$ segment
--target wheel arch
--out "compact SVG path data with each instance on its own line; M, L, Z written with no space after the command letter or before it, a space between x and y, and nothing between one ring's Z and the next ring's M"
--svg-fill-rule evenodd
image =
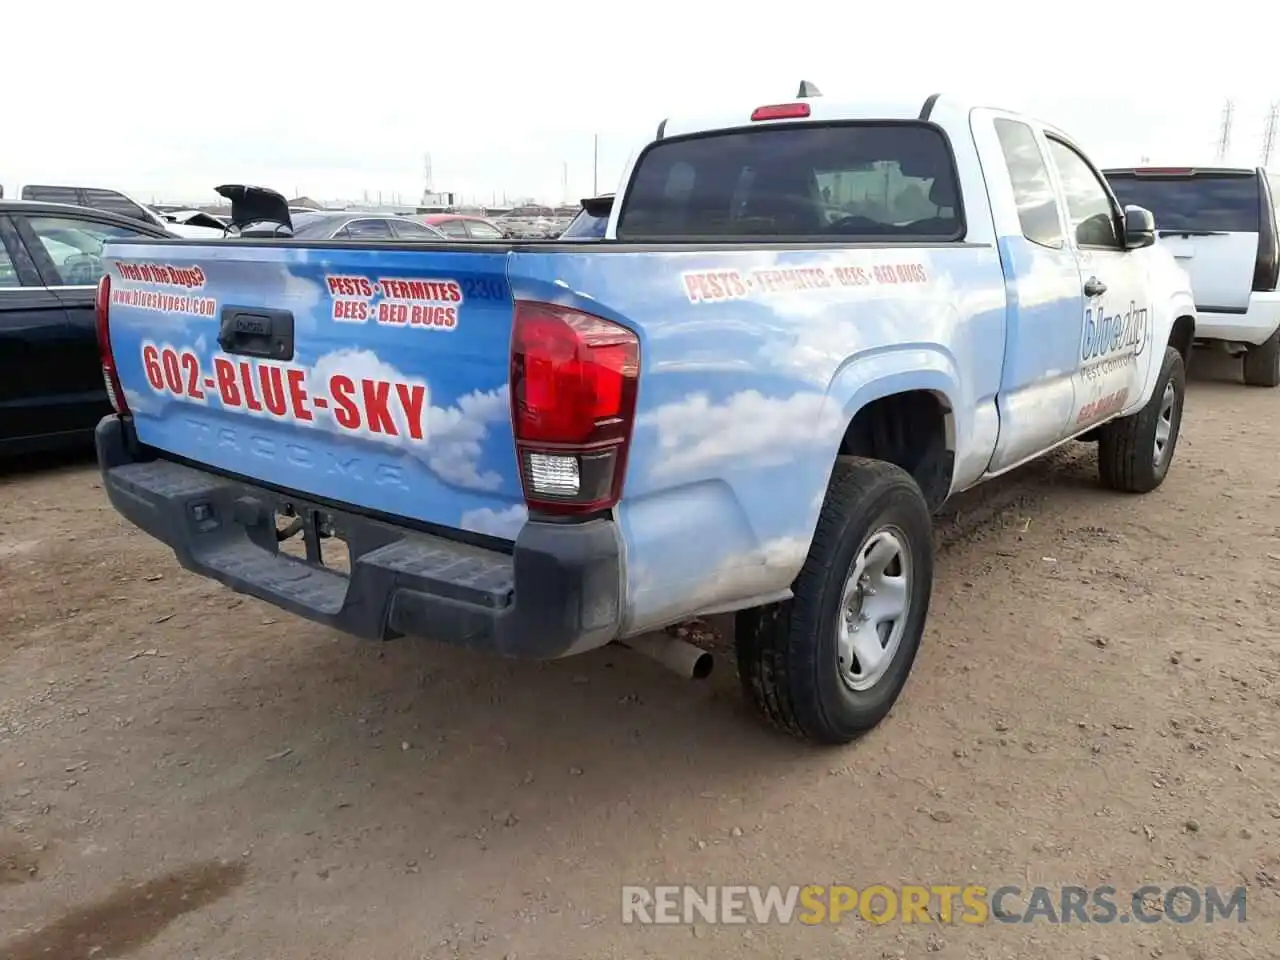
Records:
M958 440L961 430L956 399L959 385L949 369L927 368L899 371L861 384L843 406L845 425L836 457L858 456L893 463L910 473L920 487L931 510L937 510L951 493Z
M1168 340L1168 345L1174 347L1183 358L1184 364L1189 361L1192 345L1194 340L1196 323L1194 314L1189 312L1181 312L1173 321Z

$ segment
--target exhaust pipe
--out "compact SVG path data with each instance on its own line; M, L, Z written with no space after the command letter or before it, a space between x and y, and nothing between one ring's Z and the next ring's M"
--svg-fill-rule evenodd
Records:
M648 657L686 679L704 679L711 674L715 660L711 653L695 645L664 633L642 635L618 642L623 646Z

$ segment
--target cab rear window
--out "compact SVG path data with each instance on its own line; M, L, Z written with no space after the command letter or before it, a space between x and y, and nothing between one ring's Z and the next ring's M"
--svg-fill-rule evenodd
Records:
M1157 230L1165 231L1246 232L1257 233L1260 228L1260 192L1257 174L1248 174L1138 175L1130 173L1111 173L1107 179L1122 206L1133 205L1144 207L1153 213Z
M669 139L653 143L639 159L623 202L617 232L618 240L788 240L831 241L954 240L964 236L963 212L953 155L943 133L927 123L786 124Z

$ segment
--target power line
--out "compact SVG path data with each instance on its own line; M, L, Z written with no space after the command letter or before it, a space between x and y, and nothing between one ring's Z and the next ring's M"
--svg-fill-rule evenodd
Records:
M1225 161L1230 148L1234 110L1234 102L1229 99L1225 102L1221 121L1220 132L1217 147L1217 159L1219 163Z
M1261 164L1264 168L1269 166L1275 144L1278 123L1280 123L1280 101L1273 101L1269 108L1264 133L1261 160Z

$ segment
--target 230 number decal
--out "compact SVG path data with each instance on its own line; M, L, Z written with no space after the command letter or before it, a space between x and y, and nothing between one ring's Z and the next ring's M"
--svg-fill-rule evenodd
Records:
M481 278L461 278L460 282L464 299L492 299L499 300L507 298L505 286L502 282L496 280Z

